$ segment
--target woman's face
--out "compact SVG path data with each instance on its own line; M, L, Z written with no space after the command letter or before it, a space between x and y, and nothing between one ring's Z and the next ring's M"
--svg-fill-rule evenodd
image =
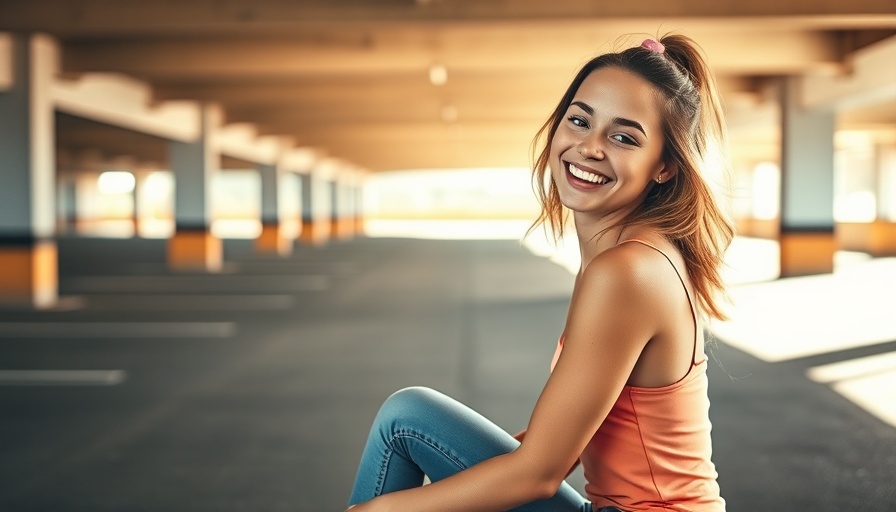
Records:
M642 203L658 176L666 182L675 171L667 167L661 158L664 142L661 119L661 94L649 83L637 75L616 67L606 67L594 71L584 80L556 130L550 149L550 169L562 204L577 214L619 220Z

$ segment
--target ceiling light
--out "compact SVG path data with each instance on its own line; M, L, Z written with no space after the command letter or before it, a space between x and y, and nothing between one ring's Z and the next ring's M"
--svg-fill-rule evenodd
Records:
M429 69L429 79L432 84L438 86L444 85L447 81L447 70L444 65L432 65Z

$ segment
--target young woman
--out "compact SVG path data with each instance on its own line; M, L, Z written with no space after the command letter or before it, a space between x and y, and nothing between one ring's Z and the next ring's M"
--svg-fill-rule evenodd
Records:
M716 142L723 143L723 118L710 74L694 43L684 36L670 35L626 50L597 57L583 67L538 135L545 145L535 162L534 177L543 207L538 223L547 222L559 237L566 212L571 212L582 256L566 323L551 366L553 370L534 408L526 433L515 438L457 401L427 388L407 388L389 397L376 418L360 464L350 503L353 512L386 511L416 512L433 511L724 511L711 454L704 341L698 319L705 314L722 317L716 297L722 286L718 268L733 232L701 174L701 166ZM570 469L580 459L587 483L584 498L563 481ZM421 487L424 474L434 482Z

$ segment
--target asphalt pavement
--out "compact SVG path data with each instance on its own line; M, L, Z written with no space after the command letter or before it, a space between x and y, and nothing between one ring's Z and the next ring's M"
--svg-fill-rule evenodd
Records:
M78 238L59 239L61 304L54 311L0 310L0 512L221 511L343 511L366 433L380 402L393 391L411 385L430 386L460 399L511 432L523 428L548 371L549 360L564 320L572 278L567 271L512 241L449 241L363 238L316 247L298 245L290 257L259 256L246 239L225 241L225 267L219 274L172 272L165 267L165 240ZM806 375L806 369L822 363L896 350L895 341L844 351L768 364L720 342L713 346L709 372L715 460L729 511L833 511L893 512L896 508L896 429ZM570 481L581 488L580 473Z

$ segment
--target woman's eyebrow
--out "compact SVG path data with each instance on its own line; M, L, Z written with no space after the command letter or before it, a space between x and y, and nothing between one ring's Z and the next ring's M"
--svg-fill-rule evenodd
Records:
M581 109L585 111L587 114L592 115L594 114L594 109L590 106L583 102L579 101L574 101L570 104L577 106Z
M623 118L617 117L613 119L613 123L634 128L642 132L646 137L647 135L641 124L635 121Z
M641 124L636 121L619 117L613 118L613 123L616 124L631 127L638 130L646 136L646 132ZM594 109L589 105L581 101L572 101L571 105L576 106L584 111L589 115L594 115Z

